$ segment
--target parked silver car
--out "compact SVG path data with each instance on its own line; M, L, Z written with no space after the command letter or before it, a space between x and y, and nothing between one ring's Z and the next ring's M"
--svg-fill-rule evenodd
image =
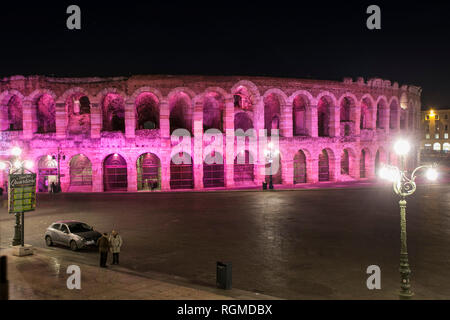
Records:
M78 249L83 248L94 245L96 245L97 240L101 237L101 233L97 232L90 226L82 222L69 220L62 221L58 221L51 224L47 229L45 233L45 241L47 246L51 246L54 244L58 244L63 245L69 247L74 251Z

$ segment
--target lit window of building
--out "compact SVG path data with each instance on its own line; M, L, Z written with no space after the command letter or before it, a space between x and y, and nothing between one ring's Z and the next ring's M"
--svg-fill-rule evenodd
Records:
M435 139L439 139L439 133L435 133Z
M428 132L425 137L426 139L430 139L430 135Z
M448 139L448 133L444 133L444 139Z

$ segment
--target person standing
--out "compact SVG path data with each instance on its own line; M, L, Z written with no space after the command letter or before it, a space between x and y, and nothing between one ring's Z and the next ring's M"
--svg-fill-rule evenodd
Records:
M100 255L100 267L106 268L107 267L106 265L108 253L110 246L107 233L103 233L103 234L97 241L97 245L99 249Z
M123 243L122 237L114 230L113 230L109 239L110 247L110 251L112 252L113 256L113 260L112 264L115 265L115 264L118 265L119 263L119 257L120 249Z

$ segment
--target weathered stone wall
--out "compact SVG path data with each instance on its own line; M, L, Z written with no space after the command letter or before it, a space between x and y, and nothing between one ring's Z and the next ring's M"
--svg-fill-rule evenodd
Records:
M192 152L194 189L203 189L204 175L204 159L211 149L205 130L217 126L223 134L223 142L219 153L223 155L224 187L236 186L234 176L235 160L239 152L234 130L253 128L258 136L264 128L273 135L279 130L279 142L275 146L279 151L282 184L289 185L294 184L294 157L300 149L306 156L306 182L319 182L319 158L326 149L330 181L359 179L362 149L365 154L366 178L372 178L375 173L375 162L396 162L391 150L392 142L399 134L416 140L420 122L420 88L413 86L400 86L387 80L375 79L354 81L347 78L343 82L264 77L160 76L155 75L114 78L82 78L78 79L17 76L0 80L0 115L1 159L7 159L6 153L14 144L24 148L24 157L34 160L37 173L39 158L56 155L59 150L66 157L59 163L63 190L79 190L100 192L104 190L104 159L113 153L122 156L127 162L127 191L137 191L137 160L142 154L152 153L160 159L160 189L170 190L171 156L179 141L170 137L175 129L185 128L191 136L189 142ZM92 163L92 186L72 188L70 179L71 159L81 153ZM256 143L252 152L254 159L254 179L246 184L258 185L266 178L264 169L266 162L264 138ZM341 158L344 149L349 153L349 175L341 176Z

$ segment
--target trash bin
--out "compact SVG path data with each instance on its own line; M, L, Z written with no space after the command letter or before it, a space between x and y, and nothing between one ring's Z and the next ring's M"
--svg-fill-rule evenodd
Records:
M228 290L232 288L232 264L230 263L217 262L217 277L216 283L218 288L226 290Z
M267 190L267 182L262 182L262 184L263 190Z

